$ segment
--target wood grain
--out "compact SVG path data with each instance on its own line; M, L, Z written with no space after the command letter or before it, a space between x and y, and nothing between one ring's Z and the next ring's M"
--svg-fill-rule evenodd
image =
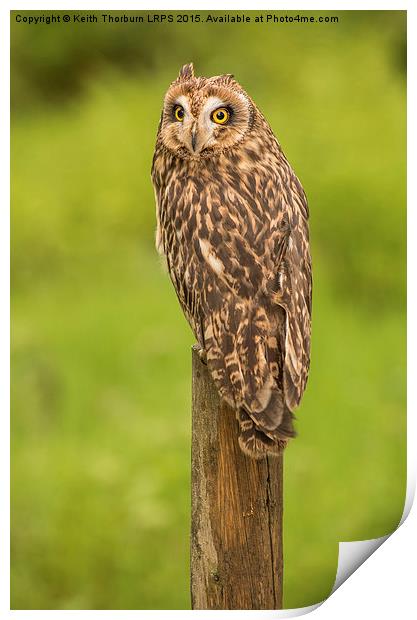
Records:
M192 360L192 514L191 537L191 596L193 609L256 610L282 608L283 568L282 548L283 456L254 460L243 454L238 445L238 426L234 411L226 404L220 400L208 371L193 347Z

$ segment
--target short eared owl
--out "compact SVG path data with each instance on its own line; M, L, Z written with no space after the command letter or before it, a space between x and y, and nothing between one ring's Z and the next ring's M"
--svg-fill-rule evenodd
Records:
M156 248L166 259L168 270L182 308L200 346L201 355L206 363L221 397L235 409L240 429L239 444L243 451L254 458L279 453L294 434L293 411L298 405L305 389L309 368L311 304L311 265L309 249L308 210L305 193L267 122L253 101L230 74L211 77L195 77L192 64L182 66L178 77L170 86L165 97L157 138L152 170L157 206Z

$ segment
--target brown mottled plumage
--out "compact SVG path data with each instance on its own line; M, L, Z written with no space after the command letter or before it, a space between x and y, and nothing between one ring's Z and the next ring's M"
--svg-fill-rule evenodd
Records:
M292 419L304 391L309 369L311 302L311 267L309 244L307 201L301 185L285 157L269 125L254 103L232 76L195 77L192 64L184 66L166 94L157 139L152 170L157 206L157 250L165 256L169 273L184 313L198 341L220 395L236 410L240 428L239 445L247 454L258 459L268 453L277 454L295 434Z

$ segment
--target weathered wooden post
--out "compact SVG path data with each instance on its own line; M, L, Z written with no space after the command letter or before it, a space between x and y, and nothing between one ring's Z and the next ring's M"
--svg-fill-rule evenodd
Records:
M193 347L192 358L192 515L191 538L191 596L193 609L256 610L282 608L283 570L282 542L283 458L270 457L257 461L243 454L238 445L238 427L234 411L220 400L207 368Z

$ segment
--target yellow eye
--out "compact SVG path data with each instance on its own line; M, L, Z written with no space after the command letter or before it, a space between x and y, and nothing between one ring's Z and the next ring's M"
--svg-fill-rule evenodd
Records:
M218 108L212 113L211 117L212 121L218 124L223 125L227 123L230 117L230 112L225 108Z
M185 114L183 107L180 105L176 105L174 109L174 115L177 121L182 122L184 118Z

